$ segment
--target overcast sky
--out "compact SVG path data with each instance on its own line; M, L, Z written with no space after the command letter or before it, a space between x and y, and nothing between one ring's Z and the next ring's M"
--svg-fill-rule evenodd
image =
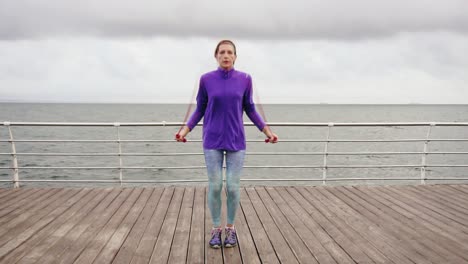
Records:
M468 103L468 0L432 0L356 0L352 1L338 0L318 1L312 0L264 1L217 1L97 0L0 0L0 101L78 102L175 103L189 103L200 75L217 67L212 51L220 39L232 39L237 45L238 55L236 69L248 72L254 77L254 87L262 103Z

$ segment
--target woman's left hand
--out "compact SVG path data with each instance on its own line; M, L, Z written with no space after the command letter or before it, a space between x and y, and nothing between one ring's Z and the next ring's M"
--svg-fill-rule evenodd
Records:
M274 133L273 133L269 127L270 126L265 126L262 132L268 137L268 140L265 141L268 143L273 143L273 144L278 142L278 136Z

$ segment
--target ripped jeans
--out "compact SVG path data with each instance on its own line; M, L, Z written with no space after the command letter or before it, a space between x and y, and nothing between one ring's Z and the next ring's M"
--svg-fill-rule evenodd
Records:
M208 206L210 210L212 218L213 226L216 227L220 226L221 206L221 193L223 185L223 176L222 169L224 157L224 150L208 149L204 149L205 160L206 164L209 183L208 194ZM226 151L226 178L227 200L227 224L234 224L237 209L239 205L240 195L240 178L243 166L245 154L245 150L241 150L239 151Z

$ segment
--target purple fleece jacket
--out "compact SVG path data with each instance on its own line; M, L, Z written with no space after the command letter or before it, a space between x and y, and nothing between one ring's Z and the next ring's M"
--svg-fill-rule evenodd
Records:
M246 150L245 133L243 123L243 110L260 131L264 129L265 123L255 109L255 107L252 96L252 80L249 74L233 69L227 71L221 68L201 75L197 97L197 107L186 125L192 130L204 116L203 127L203 147L206 149L218 149L231 151Z

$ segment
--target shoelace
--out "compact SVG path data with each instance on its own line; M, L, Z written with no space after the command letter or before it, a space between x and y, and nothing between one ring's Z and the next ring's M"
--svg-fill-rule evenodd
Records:
M218 240L220 240L221 231L219 230L212 230L211 233L211 237L212 235L211 239L215 239L216 238Z
M228 229L227 232L227 238L228 236L229 240L233 240L235 239L236 231L234 229L230 230L232 229Z

